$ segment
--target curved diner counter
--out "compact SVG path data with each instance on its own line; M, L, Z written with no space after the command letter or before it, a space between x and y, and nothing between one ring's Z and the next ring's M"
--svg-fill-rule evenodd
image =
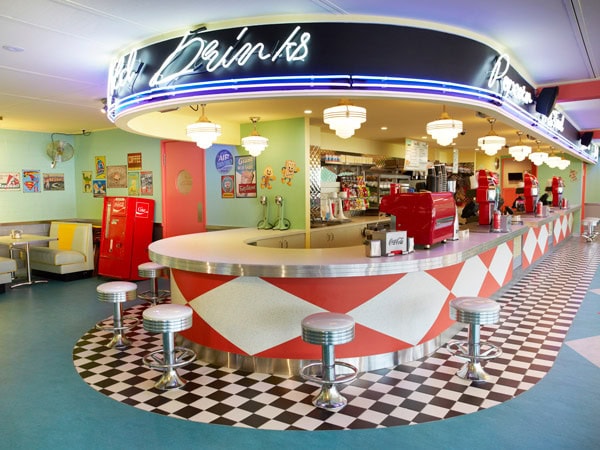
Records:
M148 248L151 260L170 267L172 302L191 306L194 310L193 327L179 334L192 343L202 360L245 370L267 373L297 374L304 360L321 359L320 347L304 343L301 338L301 320L314 312L333 311L351 315L357 321L354 341L336 347L336 357L354 363L361 371L388 367L429 354L442 344L454 323L449 317L448 302L457 296L489 296L511 281L514 270L529 266L572 233L574 217L581 207L553 211L546 219L523 216L523 224L514 226L507 233L490 233L478 226L462 233L461 238L408 254L375 258L367 257L364 244L333 248L274 248L261 246L261 241L284 238L290 241L304 237L304 230L277 230L235 229L170 237L152 243Z

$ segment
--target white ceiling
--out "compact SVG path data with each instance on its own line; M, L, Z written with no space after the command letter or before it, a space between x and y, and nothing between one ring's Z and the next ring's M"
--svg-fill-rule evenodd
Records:
M354 19L382 20L394 23L428 26L480 39L511 56L511 62L534 87L555 86L591 81L598 91L600 67L600 0L505 0L498 2L475 0L422 0L418 1L362 0L264 0L252 2L247 0L40 0L12 1L3 0L0 4L0 114L0 129L25 130L52 133L75 133L112 128L112 124L99 112L102 98L106 97L107 68L112 57L129 46L177 30L185 30L199 24L229 23L233 26L281 19L291 21L312 16L334 20ZM359 104L368 108L368 120L357 133L357 137L394 141L404 137L421 138L426 122L439 117L439 106L416 102L366 99ZM239 123L248 122L248 116L261 116L264 121L298 116L307 108L312 108L311 123L320 123L322 108L334 104L333 99L303 97L291 100L212 104L206 113L213 122ZM557 105L580 131L600 130L600 97L585 100L562 102ZM459 146L474 148L476 138L486 133L490 126L472 110L452 107L451 116L465 121L466 136L460 138ZM516 129L498 122L494 130L516 142ZM198 113L182 107L177 114L188 114L191 122L197 119ZM383 125L390 127L384 134L379 128ZM23 49L16 52L5 48Z

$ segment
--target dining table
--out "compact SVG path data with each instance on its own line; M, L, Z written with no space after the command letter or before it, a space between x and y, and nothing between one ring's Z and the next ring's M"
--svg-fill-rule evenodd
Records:
M22 286L28 286L39 283L45 283L49 280L41 279L33 279L31 273L30 256L29 251L31 243L43 243L55 240L57 240L57 237L31 234L21 234L17 236L8 235L0 236L0 245L5 245L9 247L9 251L12 259L13 250L18 249L24 249L24 257L27 276L26 280L14 283L9 287L14 288Z

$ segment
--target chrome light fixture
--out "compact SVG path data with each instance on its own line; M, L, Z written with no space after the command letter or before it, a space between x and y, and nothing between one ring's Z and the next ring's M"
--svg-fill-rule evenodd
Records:
M516 146L511 146L508 150L512 157L517 161L524 161L527 156L532 152L532 148L522 143L522 138L523 132L519 131L517 133L519 137L519 141Z
M490 130L487 135L482 137L478 138L478 145L488 156L492 156L496 154L501 148L505 146L506 142L505 138L500 136L494 131L493 127L496 120L495 118L489 117L487 119L490 124Z
M428 123L426 127L427 134L431 135L436 140L439 145L444 146L450 145L453 141L463 130L463 124L461 120L452 120L446 111L445 104L443 107L443 111L439 119Z
M548 153L546 152L541 151L539 145L540 147L540 140L536 141L538 148L536 152L531 153L528 157L536 166L539 166L545 162L548 158Z
M249 136L242 138L242 146L248 151L250 155L256 157L260 155L268 145L269 139L261 136L260 136L256 129L256 124L260 119L260 117L250 117L250 119L253 124L253 130Z
M200 148L206 149L214 143L221 134L221 126L213 123L205 116L205 104L201 104L201 115L197 122L194 123L187 126L187 136L191 138L196 144Z
M341 138L346 139L354 135L355 131L360 128L361 124L366 121L366 108L353 105L347 100L343 98L337 106L324 109L323 114L324 123L329 125L330 129L335 131L336 135Z

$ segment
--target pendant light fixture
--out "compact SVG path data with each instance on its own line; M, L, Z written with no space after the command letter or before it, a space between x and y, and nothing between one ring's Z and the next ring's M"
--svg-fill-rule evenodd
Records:
M548 158L548 153L540 150L540 145L541 141L537 140L536 142L537 146L537 151L536 151L532 153L527 157L537 166L539 166L545 162Z
M198 121L187 126L187 136L191 138L195 142L197 146L203 149L206 149L214 143L221 134L221 126L213 123L205 116L205 104L201 104L201 115Z
M551 151L550 155L545 162L550 168L558 168L561 160L562 160L561 157L554 154L553 147L550 147Z
M496 119L491 117L487 117L487 120L490 124L490 130L487 135L482 137L478 138L478 145L488 156L492 156L496 154L501 148L505 146L506 142L505 138L498 135L493 129Z
M355 131L360 128L361 124L366 121L366 108L353 105L346 99L342 99L338 105L336 106L324 109L323 114L323 119L325 124L329 125L330 129L335 131L336 135L341 138L346 139L354 135Z
M260 155L268 145L269 139L262 136L260 136L256 129L256 124L260 119L260 117L250 117L250 119L253 124L253 130L249 136L242 138L242 146L248 151L250 155L256 157Z
M426 127L427 134L431 135L436 140L439 145L444 146L450 145L453 141L463 130L463 124L461 120L452 120L446 111L445 104L443 107L443 111L439 119L428 123Z
M522 139L523 131L518 131L517 133L519 137L519 142L514 146L509 147L508 151L515 160L519 162L524 161L527 156L532 152L532 148L522 143Z
M557 166L559 170L563 170L567 168L570 165L571 161L563 157L562 157L560 161Z

